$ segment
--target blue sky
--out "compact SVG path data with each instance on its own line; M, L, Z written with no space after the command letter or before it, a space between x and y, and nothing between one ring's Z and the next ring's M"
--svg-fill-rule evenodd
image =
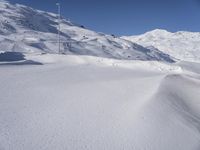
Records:
M58 1L62 4L62 15L76 23L81 24L85 26L90 29L100 32L111 34L122 35L132 35L144 33L144 32L158 28L161 29L165 29L173 32L181 30L192 31L200 31L200 0L8 0L13 3L19 3L27 5L35 8L52 12L56 12L56 8L55 3Z

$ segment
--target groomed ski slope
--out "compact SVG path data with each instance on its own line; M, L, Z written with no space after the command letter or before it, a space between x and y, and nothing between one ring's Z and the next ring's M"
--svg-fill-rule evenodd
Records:
M200 148L200 86L199 65L184 62L173 64L166 64L158 62L130 61L109 59L87 56L74 56L54 55L49 54L45 55L26 56L26 60L32 60L32 62L40 62L36 65L25 61L1 63L0 70L0 150L105 150L199 150Z

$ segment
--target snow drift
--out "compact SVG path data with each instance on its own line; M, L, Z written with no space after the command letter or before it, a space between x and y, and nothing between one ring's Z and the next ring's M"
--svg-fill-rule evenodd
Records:
M58 150L69 149L80 149L84 150L101 149L119 150L123 149L130 150L134 149L163 150L198 150L200 146L200 137L199 130L200 122L199 118L200 114L199 95L200 79L199 75L191 70L200 71L196 67L192 69L183 63L181 68L175 64L169 64L158 62L118 60L88 56L72 56L49 54L47 55L30 55L25 57L37 62L41 62L45 65L35 65L0 67L0 93L1 97L0 102L0 148L4 150L14 149L17 150L27 149L32 150L36 149L41 150L54 149Z

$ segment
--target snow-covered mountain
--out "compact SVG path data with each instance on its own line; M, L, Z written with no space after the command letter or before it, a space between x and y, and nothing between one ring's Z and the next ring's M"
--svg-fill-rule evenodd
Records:
M27 53L58 53L58 38L57 34L58 22L57 15L52 13L36 10L32 8L22 5L18 4L12 4L8 2L4 1L0 1L0 51L11 51ZM87 29L84 26L75 24L68 20L62 18L61 23L61 49L63 53L70 54L89 55L102 57L122 59L143 60L158 60L171 62L173 61L169 56L162 52L158 50L145 48L141 46L130 41L115 37L114 35L107 35L102 33L98 33Z
M172 63L166 62L173 62L172 57L164 53L165 52L177 58L185 60L196 61L200 60L199 51L199 34L186 32L170 33L163 30L156 30L139 36L119 38L114 36L95 32L62 18L61 24L62 52L70 55L62 55L58 54L57 32L58 22L56 14L40 11L21 5L16 5L0 0L0 150L105 150L200 150L200 91L200 63L183 61ZM140 46L134 42L144 45Z
M156 30L151 31L141 35L135 36L125 36L121 38L129 40L138 44L140 44L145 47L149 48L153 47L162 51L163 52L168 54L178 59L189 61L200 62L200 33L198 32L191 32L181 31L173 33L169 32L165 30L156 29Z

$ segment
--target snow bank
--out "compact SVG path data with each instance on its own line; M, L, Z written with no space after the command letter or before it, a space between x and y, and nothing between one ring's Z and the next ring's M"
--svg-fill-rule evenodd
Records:
M152 70L156 70L162 72L169 72L180 73L182 72L182 68L179 66L175 64L158 62L159 61L149 61L129 60L121 60L104 58L100 57L89 56L69 55L65 55L45 54L43 55L26 55L26 58L29 59L46 64L58 64L62 63L74 65L88 65L90 64L105 67L114 67L132 69L139 69Z

